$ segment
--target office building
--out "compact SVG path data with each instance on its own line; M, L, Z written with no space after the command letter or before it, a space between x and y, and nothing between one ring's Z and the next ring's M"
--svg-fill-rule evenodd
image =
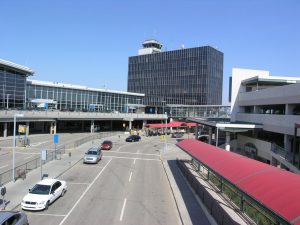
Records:
M163 108L168 111L172 105L187 105L191 106L216 105L222 105L222 99L223 63L223 53L209 46L190 48L183 48L171 51L161 51L162 45L156 40L148 40L143 43L143 48L139 50L139 54L136 56L129 57L128 78L128 92L145 93L145 105L149 106L150 112L152 107L159 107L158 111L162 112Z

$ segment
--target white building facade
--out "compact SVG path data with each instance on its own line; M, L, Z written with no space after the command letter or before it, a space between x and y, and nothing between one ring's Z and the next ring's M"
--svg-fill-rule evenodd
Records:
M246 123L259 124L263 128L237 134L235 139L231 143L231 149L235 151L267 163L298 173L300 172L299 136L294 137L295 133L295 124L300 122L300 78L296 77L284 77L270 76L269 71L233 68L232 73L231 106L231 123ZM294 142L296 146L294 150Z

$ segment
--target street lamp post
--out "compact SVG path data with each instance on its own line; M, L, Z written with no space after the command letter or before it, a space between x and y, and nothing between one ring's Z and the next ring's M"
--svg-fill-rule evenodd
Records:
M13 169L12 167L13 171L12 176L13 176L12 179L13 177L13 182L15 182L15 156L16 140L16 118L19 117L24 117L24 114L14 114L14 122L13 137L13 163L12 161L13 165Z

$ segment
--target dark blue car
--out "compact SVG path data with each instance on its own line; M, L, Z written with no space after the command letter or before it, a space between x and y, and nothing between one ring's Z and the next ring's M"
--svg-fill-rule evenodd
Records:
M135 142L140 141L141 137L138 135L130 135L130 136L126 138L126 142Z

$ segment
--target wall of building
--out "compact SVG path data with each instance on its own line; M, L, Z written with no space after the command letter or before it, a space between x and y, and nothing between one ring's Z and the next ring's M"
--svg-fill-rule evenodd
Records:
M231 121L234 122L238 119L236 119L236 114L241 111L241 109L238 103L240 93L245 92L245 88L241 84L242 81L249 78L257 76L264 77L268 77L269 75L269 71L259 70L244 69L238 68L233 68L232 71L232 82L231 101Z

